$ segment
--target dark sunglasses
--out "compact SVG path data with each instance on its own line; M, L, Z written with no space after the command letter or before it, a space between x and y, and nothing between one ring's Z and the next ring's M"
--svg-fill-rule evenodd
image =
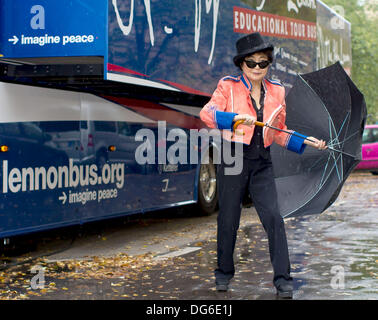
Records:
M254 68L258 65L261 69L265 69L270 63L271 62L267 61L256 62L252 60L244 60L246 64L248 67L253 69Z

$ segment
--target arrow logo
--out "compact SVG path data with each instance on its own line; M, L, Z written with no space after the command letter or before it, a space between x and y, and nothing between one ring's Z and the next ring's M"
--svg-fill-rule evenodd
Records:
M13 38L8 39L9 42L13 42L13 45L16 45L17 44L19 40L17 36L14 35Z
M67 197L65 193L66 192L61 193L64 194L58 198L61 202L62 201L63 206L64 205L67 199Z

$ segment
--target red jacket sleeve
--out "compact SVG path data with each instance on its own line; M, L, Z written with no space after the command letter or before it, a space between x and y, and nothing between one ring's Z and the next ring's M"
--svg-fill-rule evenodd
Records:
M217 128L216 111L225 111L227 106L228 95L227 91L225 87L225 81L221 80L218 83L217 87L212 96L209 102L204 106L200 112L200 118L208 127L213 128Z

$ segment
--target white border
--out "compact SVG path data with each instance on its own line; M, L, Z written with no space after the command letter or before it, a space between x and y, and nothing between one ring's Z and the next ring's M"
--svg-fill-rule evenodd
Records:
M135 84L135 85L139 85L151 87L168 90L180 92L182 91L178 89L168 85L153 81L130 76L121 75L107 72L107 80L115 81L119 82Z

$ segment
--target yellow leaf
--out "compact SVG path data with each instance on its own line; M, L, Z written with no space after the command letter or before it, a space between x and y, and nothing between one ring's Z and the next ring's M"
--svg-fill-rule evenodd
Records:
M111 283L111 286L122 286L123 283Z

